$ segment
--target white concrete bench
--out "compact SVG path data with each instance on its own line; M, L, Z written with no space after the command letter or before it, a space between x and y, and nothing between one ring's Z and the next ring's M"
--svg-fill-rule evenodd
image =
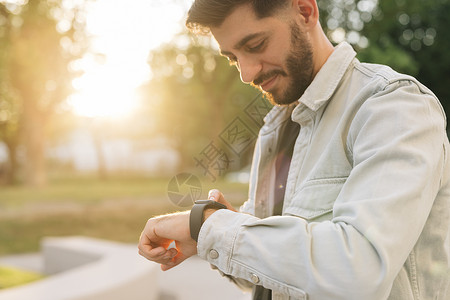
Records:
M42 251L44 258L44 272L50 275L44 279L25 285L0 291L0 300L104 300L121 300L126 299L141 300L156 300L159 292L157 278L159 271L159 265L150 263L138 255L137 247L113 242L84 237L63 237L61 238L45 238L42 243Z

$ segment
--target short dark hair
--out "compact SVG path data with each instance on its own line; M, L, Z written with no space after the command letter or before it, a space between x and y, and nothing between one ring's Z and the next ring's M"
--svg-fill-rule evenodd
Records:
M258 18L264 18L273 15L276 11L287 3L287 0L195 0L188 13L186 24L187 28L191 31L198 34L205 34L209 32L211 27L219 27L223 22L237 7L248 4L251 4Z

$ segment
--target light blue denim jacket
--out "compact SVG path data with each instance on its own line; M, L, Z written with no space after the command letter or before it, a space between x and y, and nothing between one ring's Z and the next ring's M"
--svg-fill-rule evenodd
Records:
M334 51L296 105L273 108L266 117L255 147L248 201L241 208L241 214L221 209L209 217L201 228L198 245L198 255L209 262L240 285L260 285L273 290L273 299L348 300L450 299L449 286L449 223L450 177L449 146L444 112L434 94L411 77L397 73L385 66L359 63L350 45L342 42ZM289 116L302 127L295 144L293 157L289 172L282 216L272 216L274 180L274 163L280 134Z

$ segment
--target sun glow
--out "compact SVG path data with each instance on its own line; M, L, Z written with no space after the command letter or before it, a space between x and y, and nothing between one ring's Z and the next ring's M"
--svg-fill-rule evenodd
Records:
M94 77L93 80L89 80L91 76L85 76L74 82L75 85L79 85L79 91L69 98L69 104L73 107L73 111L78 115L90 117L122 117L127 115L137 109L139 103L135 87L124 84L120 79L111 74L106 74L102 77Z
M90 53L71 65L71 69L85 72L82 76L73 80L72 84L76 91L67 101L77 115L93 117L119 117L127 115L138 109L140 102L136 92L137 88L151 78L151 71L147 63L149 51L168 41L181 30L184 7L179 2L165 1L156 3L148 0L98 0L91 3L88 9L87 20L87 31L91 38Z

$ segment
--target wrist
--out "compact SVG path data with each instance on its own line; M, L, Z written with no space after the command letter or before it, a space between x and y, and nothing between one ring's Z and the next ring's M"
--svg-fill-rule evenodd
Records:
M226 209L226 206L213 200L197 200L195 204L191 210L190 214L189 221L190 234L193 240L198 241L198 237L201 227L206 219L218 209Z
M206 208L208 209L205 209L203 217L202 223L206 221L209 217L211 215L219 209L210 208Z

